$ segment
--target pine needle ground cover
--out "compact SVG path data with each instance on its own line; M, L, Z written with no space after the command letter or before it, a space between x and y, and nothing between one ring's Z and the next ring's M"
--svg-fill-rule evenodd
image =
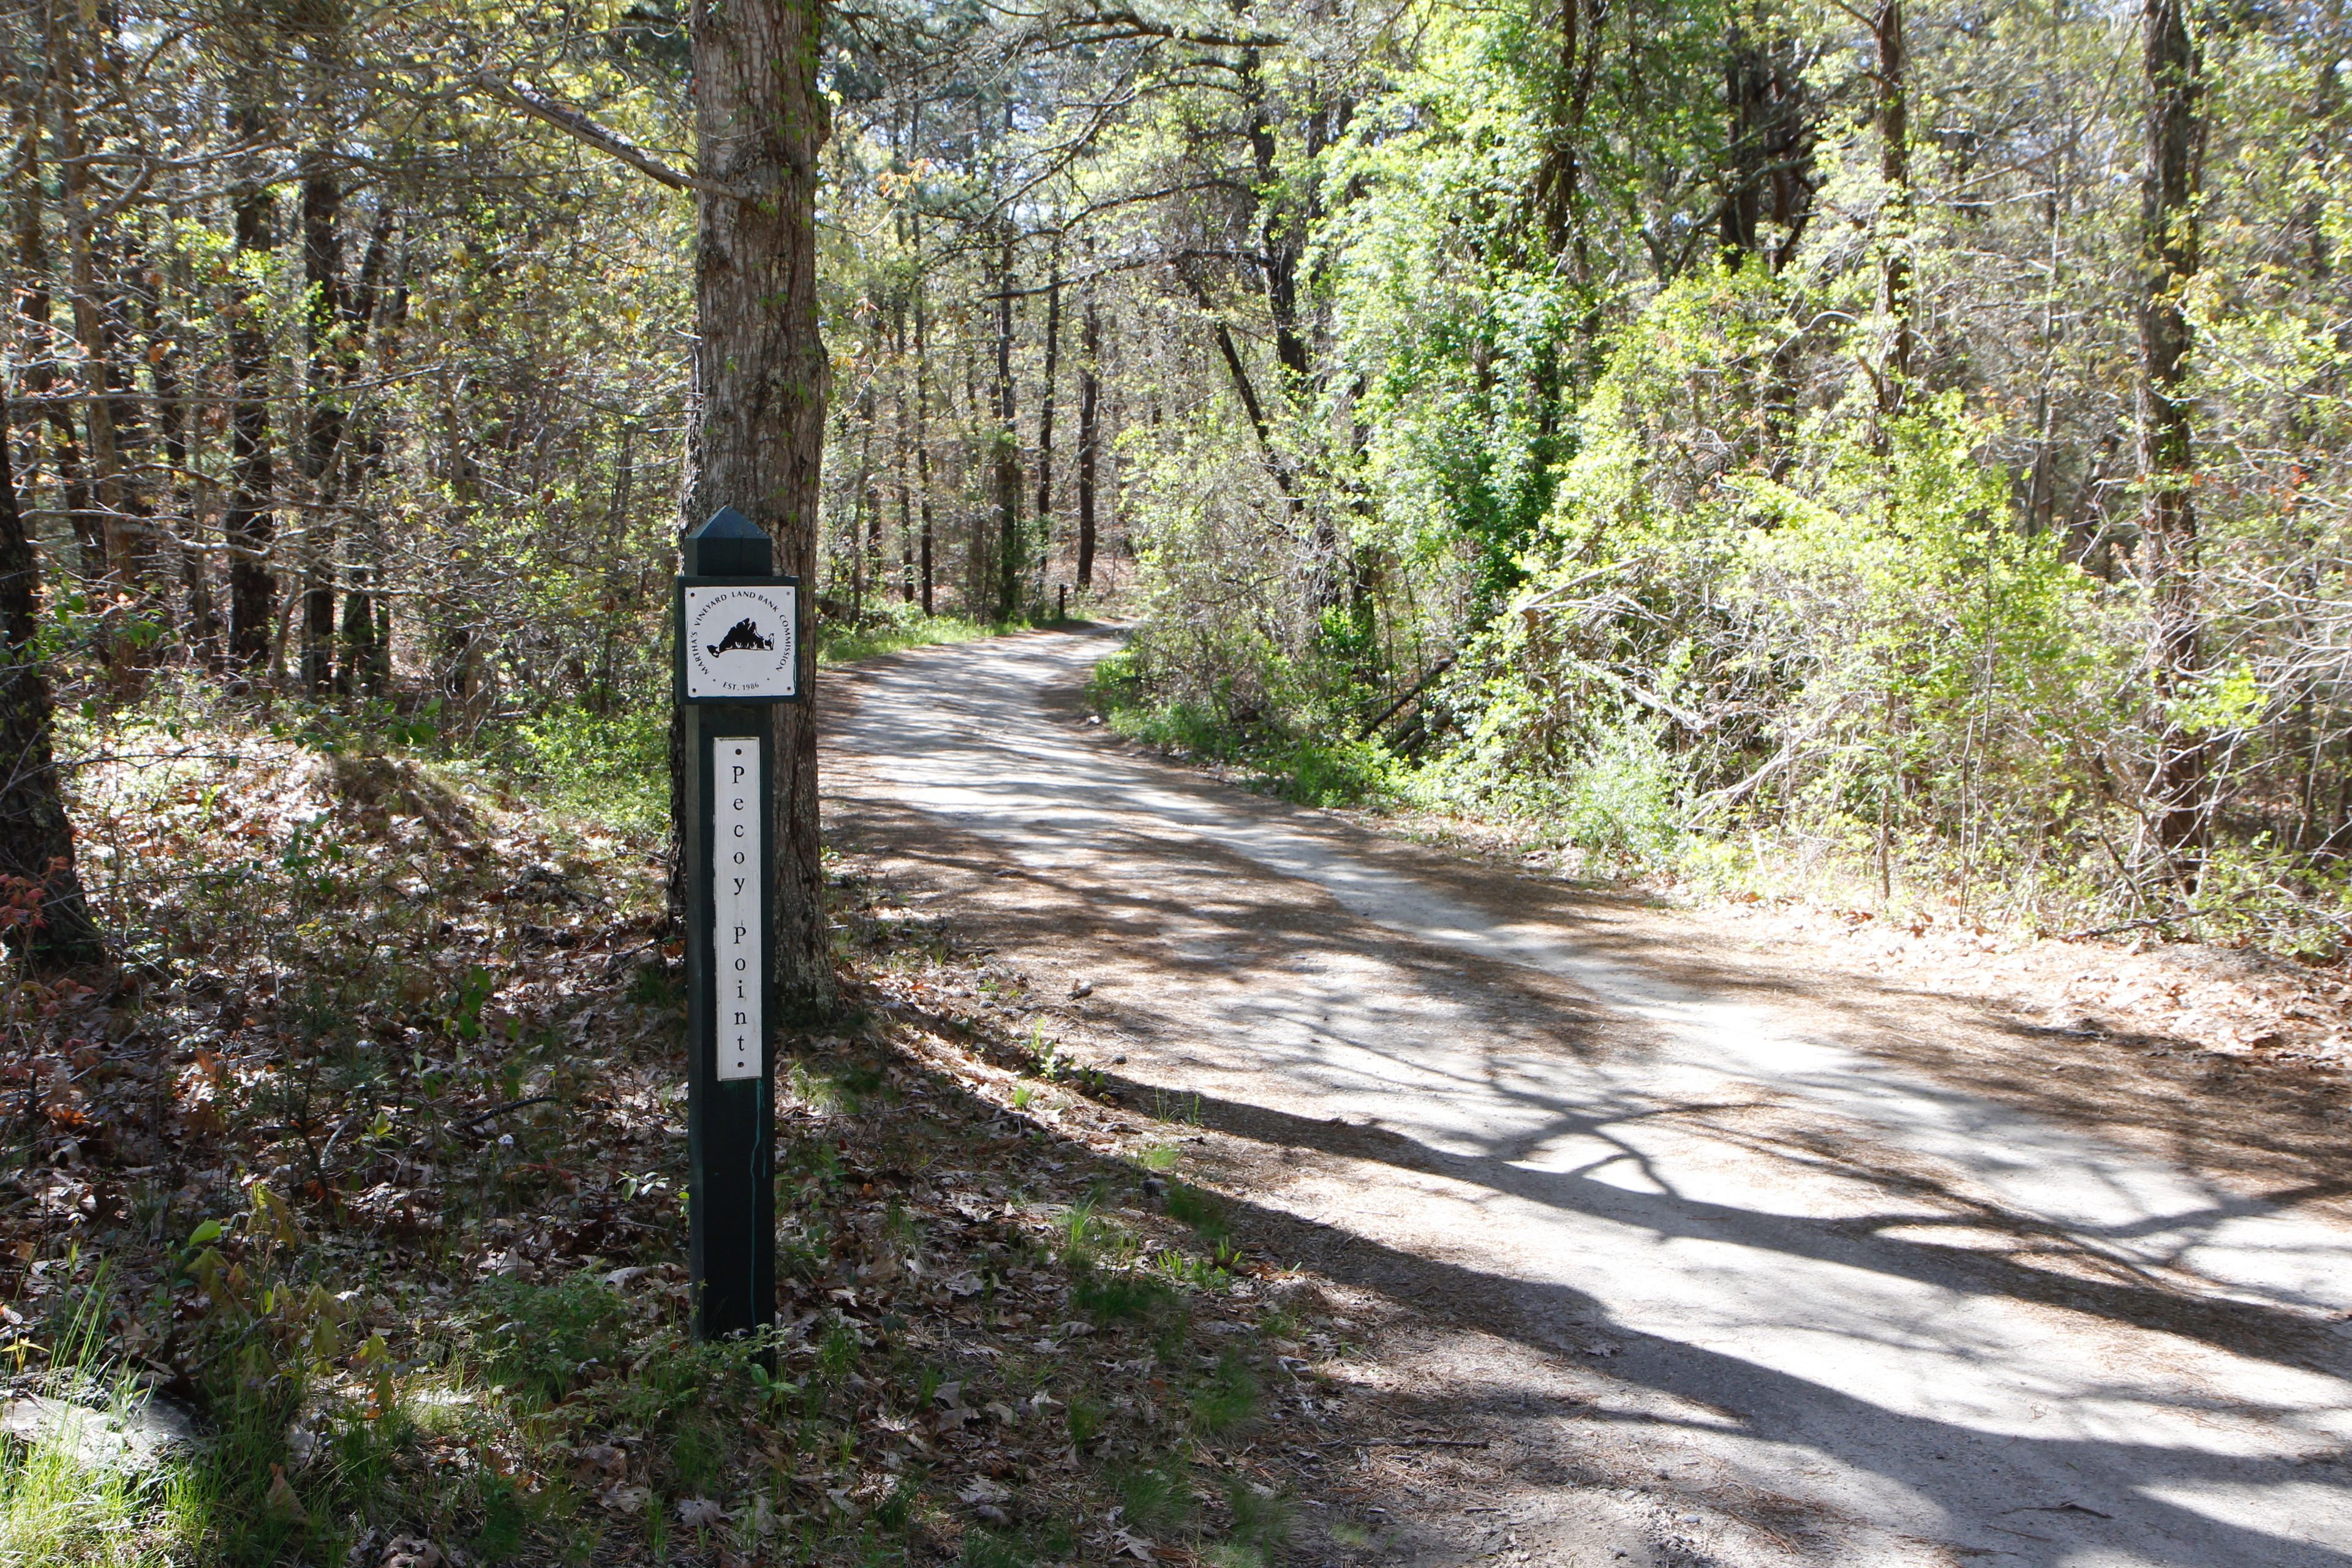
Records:
M11 1131L0 1186L0 1561L30 1564L792 1563L1272 1562L1296 1517L1281 1427L1316 1405L1303 1342L1322 1346L1314 1288L1252 1254L1179 1168L1185 1131L1124 1108L1005 1001L1020 985L837 864L832 897L848 1003L833 1023L782 1042L779 1125L780 1328L759 1344L696 1346L686 1327L682 962L664 921L658 839L588 818L551 816L486 772L361 744L327 750L260 729L184 730L150 744L117 737L79 780L93 886L129 962L77 982L11 984L0 1083Z

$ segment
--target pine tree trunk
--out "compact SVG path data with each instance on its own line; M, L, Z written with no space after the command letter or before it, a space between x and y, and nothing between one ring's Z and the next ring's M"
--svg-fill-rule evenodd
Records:
M998 322L995 348L994 414L996 423L992 440L998 520L998 567L995 615L999 621L1012 620L1021 610L1021 584L1026 563L1020 524L1021 497L1019 442L1012 365L1014 316L1012 295L1014 257L1013 242L1009 233L1003 242L996 283Z
M913 458L910 401L905 381L907 363L906 314L903 300L897 313L894 331L900 373L894 392L895 453L894 466L898 507L900 586L902 602L911 605L916 600L912 464Z
M1052 547L1054 423L1057 382L1061 303L1061 285L1058 249L1050 263L1038 426L1038 477L1035 518L1041 562L1049 559Z
M13 926L7 935L35 970L52 970L100 960L104 952L75 869L73 839L52 751L53 697L35 648L39 567L18 505L10 452L8 405L0 399L0 754L10 760L0 786L0 875L41 890L38 923L28 931Z
M1076 584L1082 591L1091 587L1097 541L1097 457L1099 436L1098 423L1100 325L1098 306L1089 287L1083 315L1078 410Z
M823 8L818 0L734 0L694 7L692 57L699 174L743 195L701 195L697 257L698 339L693 357L698 416L690 517L696 523L728 504L751 517L773 540L779 571L815 582L827 363L818 327L814 204L820 151L828 134L827 104L816 88ZM775 707L773 757L777 887L775 964L780 1000L788 1011L813 1013L831 1006L835 990L824 912L817 791L817 692L805 702Z
M913 437L916 462L919 525L919 603L926 616L934 614L935 548L928 423L929 414L928 312L923 283L919 277L914 285L913 321L916 390ZM919 219L912 231L919 252L920 228Z

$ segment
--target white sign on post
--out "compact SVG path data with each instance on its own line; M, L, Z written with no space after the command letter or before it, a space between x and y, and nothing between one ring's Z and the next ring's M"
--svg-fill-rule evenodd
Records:
M720 736L712 741L713 848L711 880L715 921L711 949L716 977L716 1077L722 1080L757 1079L763 1073L761 900L759 880L762 824L761 816L761 742L757 737Z
M685 683L687 699L698 701L754 701L797 698L796 587L766 583L726 585L690 585L683 587Z

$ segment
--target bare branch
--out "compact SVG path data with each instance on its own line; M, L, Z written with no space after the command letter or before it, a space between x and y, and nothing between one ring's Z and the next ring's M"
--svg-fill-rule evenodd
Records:
M680 171L581 111L488 71L478 71L469 80L492 96L550 124L670 188L744 201L753 199L752 194L730 185Z

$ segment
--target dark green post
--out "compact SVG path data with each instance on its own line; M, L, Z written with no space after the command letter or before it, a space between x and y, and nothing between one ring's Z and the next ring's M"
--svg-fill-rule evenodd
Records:
M774 1205L772 1137L773 898L773 703L803 700L806 689L796 579L772 576L771 541L749 518L727 507L686 538L676 605L676 697L681 710L686 777L678 843L686 855L689 1002L689 1261L696 1335L710 1339L748 1332L771 1323L774 1306Z

